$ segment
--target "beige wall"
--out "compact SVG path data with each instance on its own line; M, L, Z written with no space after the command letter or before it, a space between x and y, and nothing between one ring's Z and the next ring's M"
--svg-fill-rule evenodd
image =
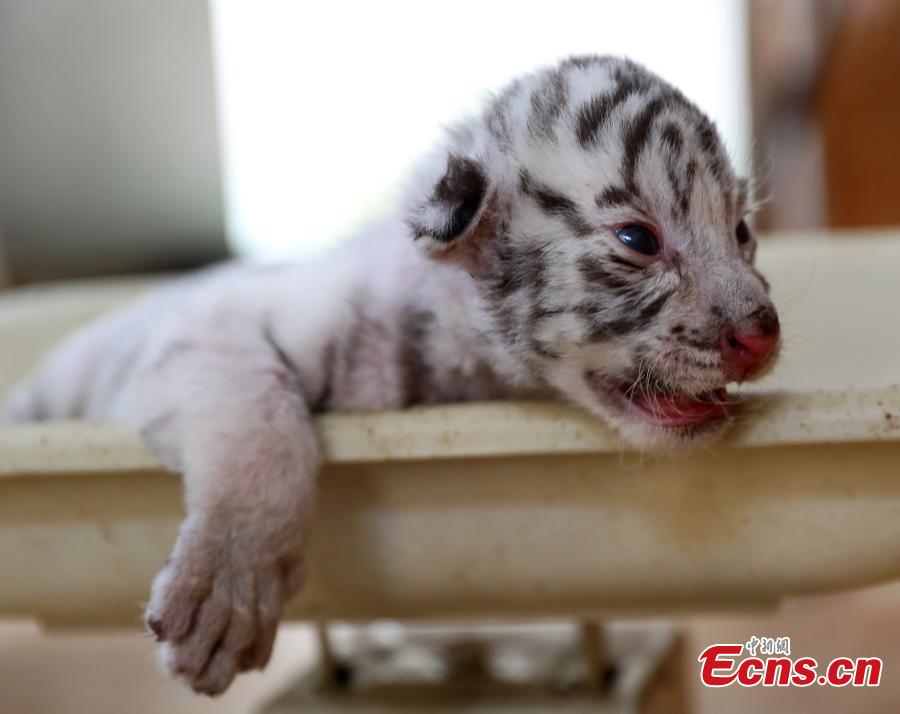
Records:
M0 0L0 220L5 231L10 274L18 282L73 275L176 267L223 254L224 234L210 28L205 0L182 0L172 3L149 0Z
M4 238L2 231L0 227L0 291L9 285L9 279Z

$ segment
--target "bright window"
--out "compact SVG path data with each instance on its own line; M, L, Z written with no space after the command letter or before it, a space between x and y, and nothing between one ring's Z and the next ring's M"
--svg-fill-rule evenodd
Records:
M230 239L238 253L257 258L280 258L317 251L350 231L390 201L409 166L436 136L440 126L478 107L480 99L518 73L573 53L622 53L648 65L681 88L716 120L737 163L745 170L749 163L748 115L743 6L741 0L630 1L493 2L465 0L443 3L378 0L367 2L334 1L309 3L293 0L212 0Z

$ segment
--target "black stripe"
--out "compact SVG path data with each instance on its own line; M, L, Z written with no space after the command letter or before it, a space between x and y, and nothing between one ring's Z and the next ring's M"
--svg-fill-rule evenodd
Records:
M665 125L661 132L661 138L664 143L668 145L671 150L674 157L677 158L682 152L684 141L680 128L675 124L670 122Z
M336 369L337 351L336 345L333 341L328 343L323 351L322 362L322 382L317 397L311 402L310 411L315 414L326 412L330 404L333 394L334 377Z
M612 186L607 188L595 197L595 202L598 207L603 209L629 205L635 205L637 202L636 197L629 193L625 188L617 186Z
M654 122L665 105L662 97L656 97L643 108L633 121L627 125L623 139L624 143L624 152L621 171L626 189L636 195L640 195L635 176L637 164L641 154L650 136Z
M643 267L630 262L627 260L615 254L608 255L608 261L615 263L622 268L631 271L639 271L643 270Z
M679 175L675 164L670 162L667 168L667 172L675 203L673 207L673 218L685 218L689 212L693 195L697 164L692 158L687 164L683 175Z
M696 162L692 159L687 166L685 175L685 179L681 186L681 190L679 196L679 207L684 217L689 213L691 202L693 195L697 166Z
M589 148L596 144L612 113L616 108L637 91L634 84L627 82L622 82L611 92L595 96L581 106L576 115L576 134L582 147Z
M647 304L642 306L636 315L605 321L597 321L590 325L590 331L587 337L587 342L601 342L609 339L638 331L646 327L649 322L660 312L672 293L671 291L662 294Z
M544 358L553 360L560 359L562 355L558 352L552 349L544 343L536 339L532 338L530 341L530 345L533 352Z
M271 316L267 314L264 318L262 330L263 337L272 349L275 355L284 368L299 382L298 370L276 339L271 322Z
M399 323L400 337L398 356L402 387L402 405L409 406L426 402L433 382L433 374L427 354L427 340L435 317L433 312L409 306L401 314Z
M642 327L646 325L651 320L660 312L673 292L665 292L656 298L651 302L642 308L637 317L638 324Z
M582 237L593 234L594 229L581 214L575 203L572 199L557 192L545 185L535 182L527 170L523 169L520 172L520 187L523 193L533 199L546 214L559 217L564 220L571 230L577 235Z
M530 287L536 290L541 290L546 283L546 275L547 265L544 245L538 244L518 249L512 250L505 246L499 247L497 253L499 261L499 267L496 278L492 282L490 288L494 300L502 300L523 287Z
M750 188L749 179L742 177L736 181L735 192L735 201L741 208L746 209L749 201Z
M650 90L653 85L666 85L663 81L648 71L640 65L630 60L626 59L620 61L613 71L613 76L618 83L628 85L634 91L645 92Z
M709 118L700 114L696 130L699 138L699 145L702 152L706 157L706 168L723 193L726 206L726 211L730 214L732 210L732 198L731 194L733 190L727 168L727 163L716 128Z
M559 71L552 71L548 77L544 85L534 91L531 96L532 112L528 120L528 128L531 135L538 138L553 139L555 126L557 121L568 101L568 88L564 74Z
M700 147L704 154L715 156L718 152L718 137L714 126L710 120L704 116L701 116L698 121L698 125L696 129Z
M508 115L512 101L520 91L521 85L521 80L514 80L496 99L492 106L487 119L488 129L497 141L499 148L505 152L512 147L512 133L509 126Z
M590 55L575 55L568 58L561 62L560 69L567 70L571 68L583 69L587 69L593 66L604 64L613 60L610 56Z
M629 287L630 283L620 275L618 275L608 270L604 261L594 256L586 255L579 258L577 264L578 268L583 278L589 285L598 284L608 288L613 291L617 292L624 288Z

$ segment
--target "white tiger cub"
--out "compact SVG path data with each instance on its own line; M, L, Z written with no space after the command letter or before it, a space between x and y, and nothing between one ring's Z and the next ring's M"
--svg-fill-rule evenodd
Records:
M120 419L133 423L165 464L183 473L187 513L169 561L155 579L146 616L147 625L162 643L163 666L202 693L220 694L239 672L266 665L284 602L303 582L303 556L319 458L310 416L323 411L377 410L414 404L555 395L586 408L641 446L690 442L719 433L730 417L725 384L754 377L771 365L779 346L779 322L764 280L752 265L756 244L743 218L748 210L747 181L736 178L712 123L676 89L631 61L586 55L520 78L503 90L479 117L457 127L424 166L403 209L318 262L267 268L231 265L178 281L77 333L51 355L32 380L18 389L4 408L7 421L84 416Z

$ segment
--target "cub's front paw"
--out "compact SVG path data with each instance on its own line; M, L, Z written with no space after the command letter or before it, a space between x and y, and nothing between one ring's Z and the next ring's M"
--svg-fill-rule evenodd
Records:
M264 667L269 660L284 600L301 586L303 570L300 555L273 552L272 542L234 532L225 518L214 524L202 519L189 518L183 525L169 561L155 578L146 615L147 628L161 641L160 664L167 675L183 677L196 692L211 695L223 693L238 672Z

